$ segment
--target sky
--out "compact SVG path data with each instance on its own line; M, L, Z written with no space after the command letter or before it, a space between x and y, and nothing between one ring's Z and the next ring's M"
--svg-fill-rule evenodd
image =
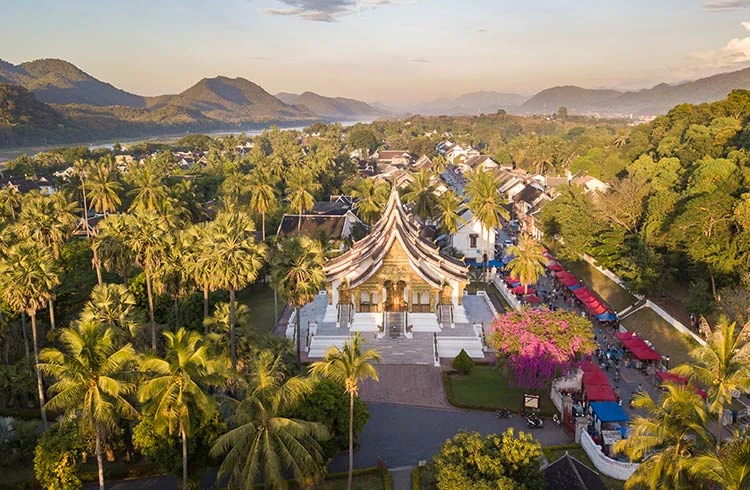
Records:
M589 88L636 89L698 78L750 66L750 0L271 0L1 0L0 57L15 64L39 58L67 59L91 75L131 92L147 96L181 92L202 78L221 75L251 79L271 93L313 91L322 95L352 97L369 102L408 104L484 90L530 95L554 85L577 85Z

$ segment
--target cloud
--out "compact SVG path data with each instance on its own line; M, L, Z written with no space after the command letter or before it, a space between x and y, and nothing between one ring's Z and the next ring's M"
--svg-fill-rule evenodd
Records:
M477 32L482 33L487 32L487 29L483 28L479 28L478 30L477 28Z
M750 0L712 0L704 4L704 9L717 12L726 11L737 10L739 9L750 8Z
M418 63L431 63L431 60L424 58L420 57L418 58L414 58L410 60L411 62Z
M744 37L737 37L728 41L726 45L718 49L697 52L692 54L692 59L697 62L699 70L738 69L742 66L750 63L750 36ZM750 22L740 22L745 30L750 31Z
M264 13L272 15L291 16L297 16L309 21L326 22L336 22L340 17L383 6L392 5L399 0L276 0L288 7L284 8L273 8L265 9Z
M745 21L741 22L742 26L747 30L750 31L750 21Z

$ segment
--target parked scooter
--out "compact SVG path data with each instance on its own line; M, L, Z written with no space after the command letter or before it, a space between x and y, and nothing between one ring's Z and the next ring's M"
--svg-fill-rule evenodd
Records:
M554 423L557 427L560 427L562 424L562 422L560 418L557 413L555 413L552 419Z
M512 414L512 413L509 409L505 408L500 409L496 411L496 416L499 418L511 418Z
M537 416L538 415L531 413L533 414L528 415L526 419L528 427L531 429L534 429L543 428L543 423L542 419Z

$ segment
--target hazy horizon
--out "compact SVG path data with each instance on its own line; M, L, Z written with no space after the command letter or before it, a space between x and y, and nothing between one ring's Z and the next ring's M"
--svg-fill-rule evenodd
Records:
M71 62L91 75L127 91L146 96L181 92L201 79L219 75L248 78L271 93L307 91L387 104L411 104L478 91L496 91L529 96L549 86L563 85L628 90L647 88L662 82L677 83L750 66L750 0L676 0L617 2L579 1L573 7L556 0L542 0L526 6L507 1L475 0L468 6L447 0L228 0L218 5L205 5L197 0L166 0L155 5L145 0L108 4L87 0L56 1L38 0L4 5L4 30L0 32L1 58L15 64L41 58L60 58Z

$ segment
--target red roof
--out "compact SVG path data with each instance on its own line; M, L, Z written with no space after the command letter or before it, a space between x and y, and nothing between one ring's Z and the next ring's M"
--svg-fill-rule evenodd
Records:
M598 385L586 385L584 389L587 399L592 402L595 401L616 401L615 395L610 385L608 384L606 385L600 384Z
M532 294L532 295L536 294L536 292L534 288L529 286L527 290L524 285L519 285L512 289L513 294Z
M689 380L682 376L666 371L657 371L656 375L663 383L670 382L681 385L687 385ZM693 390L698 394L705 399L707 395L706 391L696 386L692 386Z
M564 272L565 270L562 265L556 262L550 262L550 264L548 264L548 268L553 271L558 272Z
M572 274L567 271L566 272L564 269L559 271L555 272L555 276L559 279L575 278Z
M578 280L576 279L572 276L566 278L561 280L562 284L566 286L572 286L578 284Z
M604 384L609 385L609 380L607 376L601 369L597 367L596 370L588 371L583 373L583 385L593 385Z

